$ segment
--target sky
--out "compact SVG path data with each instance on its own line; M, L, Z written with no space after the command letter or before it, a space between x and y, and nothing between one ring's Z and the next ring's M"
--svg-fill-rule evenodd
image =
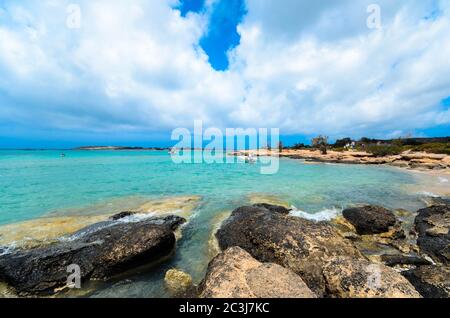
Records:
M172 129L183 127L191 129L195 120L202 120L205 127L230 128L279 128L284 143L307 142L319 133L332 139L347 137L395 138L405 136L450 136L450 0L327 0L323 1L305 0L69 0L0 0L0 148L46 148L94 145L169 146ZM376 4L379 9L379 25L368 24L374 16L370 4Z

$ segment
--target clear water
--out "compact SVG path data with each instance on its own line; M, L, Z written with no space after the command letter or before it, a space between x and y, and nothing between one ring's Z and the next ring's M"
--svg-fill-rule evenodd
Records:
M72 211L91 213L97 213L96 209L106 209L111 202L131 200L130 198L150 198L163 196L200 195L202 200L195 216L185 229L173 258L148 273L144 272L129 278L109 284L92 293L91 297L167 297L162 281L166 269L177 267L190 273L197 282L203 277L208 261L208 241L213 225L214 216L248 203L248 195L258 193L275 195L301 210L312 214L359 203L379 204L389 208L401 208L415 210L423 206L420 195L409 190L417 181L410 173L397 169L379 166L338 165L322 164L315 165L305 164L298 160L281 159L279 172L274 175L261 175L259 165L233 164L174 164L167 152L99 151L88 152L78 151L65 151L66 157L61 159L61 151L0 151L0 224L7 224L48 215L68 214Z

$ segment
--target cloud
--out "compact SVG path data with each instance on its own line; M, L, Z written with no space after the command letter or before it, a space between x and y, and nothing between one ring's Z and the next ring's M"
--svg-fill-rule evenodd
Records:
M450 93L450 61L448 57L450 53L450 13L447 2L426 1L418 2L380 1L382 24L382 30L371 30L366 26L367 13L365 9L372 1L359 1L356 6L353 1L320 2L314 5L308 1L283 1L283 6L277 1L261 0L247 0L248 15L239 29L242 44L232 52L232 71L242 74L247 87L246 100L230 116L245 125L256 119L266 125L279 125L284 132L307 134L325 133L332 136L353 135L388 135L397 130L409 131L440 124L449 124L448 116L440 107L441 100Z
M0 28L0 77L2 102L1 120L26 125L87 131L128 130L142 130L155 131L176 126L191 124L195 118L203 117L206 122L215 120L217 111L226 106L237 102L234 75L213 71L208 62L208 58L198 45L201 36L205 33L206 17L200 14L190 14L184 18L173 7L177 2L165 0L139 1L80 1L82 21L80 30L66 28L66 9L69 2L61 1L26 2L18 4L14 1L7 1L4 9L7 13L7 21Z
M327 134L331 136L355 135L387 136L450 123L449 109L442 106L442 100L450 96L450 7L447 1L378 1L381 8L382 30L369 30L366 25L368 1L352 1L246 0L247 14L238 27L240 44L228 52L230 63L229 70L220 72L211 67L208 56L200 46L201 39L207 34L214 4L219 0L207 0L208 9L181 16L177 0L76 1L81 7L82 21L80 30L66 27L68 1L18 1L6 0L0 6L0 135L10 133L12 127L20 127L28 131L61 131L86 134L157 134L178 127L191 127L195 119L203 119L206 125L221 127L279 127L284 134Z

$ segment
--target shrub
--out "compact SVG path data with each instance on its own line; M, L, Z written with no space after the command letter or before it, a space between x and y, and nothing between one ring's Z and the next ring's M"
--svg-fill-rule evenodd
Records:
M322 154L327 154L328 137L324 136L319 136L313 139L312 140L312 146L320 150Z
M422 151L430 153L439 154L445 154L450 155L450 143L426 143L412 148L413 151Z
M380 157L392 155L397 155L403 152L403 148L397 145L379 145L371 144L373 145L368 145L365 149L367 152L372 154L377 157Z

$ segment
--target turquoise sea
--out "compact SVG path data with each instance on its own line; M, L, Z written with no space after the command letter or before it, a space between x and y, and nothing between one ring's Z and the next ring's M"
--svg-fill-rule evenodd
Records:
M249 203L249 195L273 195L295 207L302 213L321 219L339 211L344 207L354 204L377 204L390 208L400 208L415 210L424 206L419 193L411 190L419 180L412 173L391 167L323 164L305 164L301 160L281 159L279 173L272 175L261 175L259 164L174 164L168 152L144 151L64 151L67 157L61 157L61 151L6 151L0 151L0 225L8 224L46 216L94 214L110 209L116 211L124 210L138 201L154 198L184 195L201 195L201 202L189 224L185 228L174 258L148 273L144 272L131 277L109 283L88 295L92 297L167 297L163 284L163 277L166 270L175 267L190 273L197 283L203 277L208 261L208 240L214 224L212 220L219 214Z

